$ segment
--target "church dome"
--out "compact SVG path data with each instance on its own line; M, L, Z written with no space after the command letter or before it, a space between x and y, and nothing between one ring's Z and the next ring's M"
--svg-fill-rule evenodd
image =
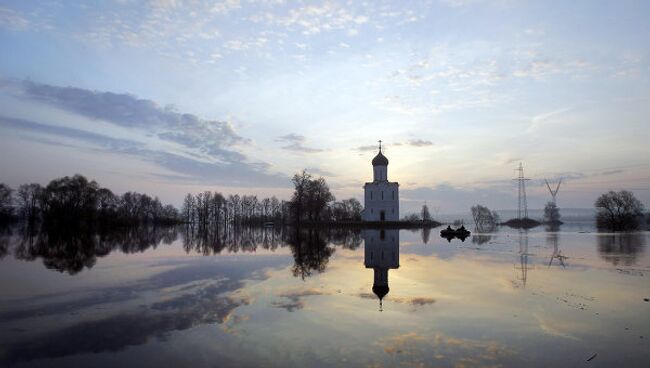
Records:
M389 291L389 287L387 286L373 285L372 291L379 297L380 301L387 295Z
M383 155L381 151L373 158L372 163L373 166L387 166L389 162L387 158Z

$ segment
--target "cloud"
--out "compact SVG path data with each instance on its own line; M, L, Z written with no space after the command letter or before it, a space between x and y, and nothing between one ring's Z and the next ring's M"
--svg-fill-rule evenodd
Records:
M358 150L356 151L364 152L369 151L373 151L378 149L378 146L376 145L363 145L365 146L360 146L354 149Z
M305 170L310 173L323 176L334 177L337 175L326 170L321 169L316 167L309 167L311 168L306 168Z
M292 133L279 137L275 140L278 142L283 142L288 143L287 145L282 147L284 149L297 152L308 153L312 153L323 152L323 149L314 148L305 146L306 139L304 136Z
M29 25L29 21L19 13L11 9L4 7L0 7L0 28L5 28L11 30L23 30L27 29Z
M358 14L350 7L332 2L325 2L321 4L312 4L295 7L289 7L286 12L273 14L269 13L252 15L249 20L266 24L280 26L290 31L296 30L305 35L314 35L324 32L338 31L342 30L347 32L356 31L356 28L369 22L370 16L363 14Z
M432 142L428 140L416 139L415 140L411 140L407 143L410 145L416 147L421 147L432 146L433 144Z
M269 163L252 161L240 151L240 147L251 144L250 140L239 135L229 122L201 118L193 114L179 112L171 107L162 107L150 100L140 99L131 95L94 91L71 87L59 87L27 81L3 81L0 88L19 98L37 105L48 105L87 119L82 127L69 127L65 117L47 117L45 122L1 116L0 124L15 130L26 131L42 136L57 137L68 144L72 141L94 144L96 148L113 153L132 155L182 174L187 182L199 182L244 185L286 186L288 182L282 174L268 172ZM105 127L105 122L115 127L116 131L107 132L97 129L93 125Z

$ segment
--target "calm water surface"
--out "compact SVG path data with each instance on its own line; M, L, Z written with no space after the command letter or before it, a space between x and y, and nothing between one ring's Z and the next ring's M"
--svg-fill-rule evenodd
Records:
M580 227L564 226L559 232L502 230L495 233L471 236L464 241L440 239L437 228L429 232L401 230L337 232L250 230L229 234L225 240L189 239L171 230L146 230L101 236L86 234L71 239L51 234L22 234L17 230L0 238L0 366L95 367L133 366L152 367L179 365L198 367L233 366L424 366L449 367L510 366L606 366L650 367L650 301L650 270L649 233L602 234Z

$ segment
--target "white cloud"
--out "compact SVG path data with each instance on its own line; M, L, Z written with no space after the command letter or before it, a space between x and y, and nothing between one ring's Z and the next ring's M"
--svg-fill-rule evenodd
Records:
M0 28L6 28L12 30L26 30L31 23L22 15L20 13L8 8L4 7L0 7Z

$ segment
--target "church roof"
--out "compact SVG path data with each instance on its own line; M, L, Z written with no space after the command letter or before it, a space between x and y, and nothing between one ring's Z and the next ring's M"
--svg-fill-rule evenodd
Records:
M389 163L388 159L382 154L381 149L378 154L373 158L372 163L373 166L387 166Z

